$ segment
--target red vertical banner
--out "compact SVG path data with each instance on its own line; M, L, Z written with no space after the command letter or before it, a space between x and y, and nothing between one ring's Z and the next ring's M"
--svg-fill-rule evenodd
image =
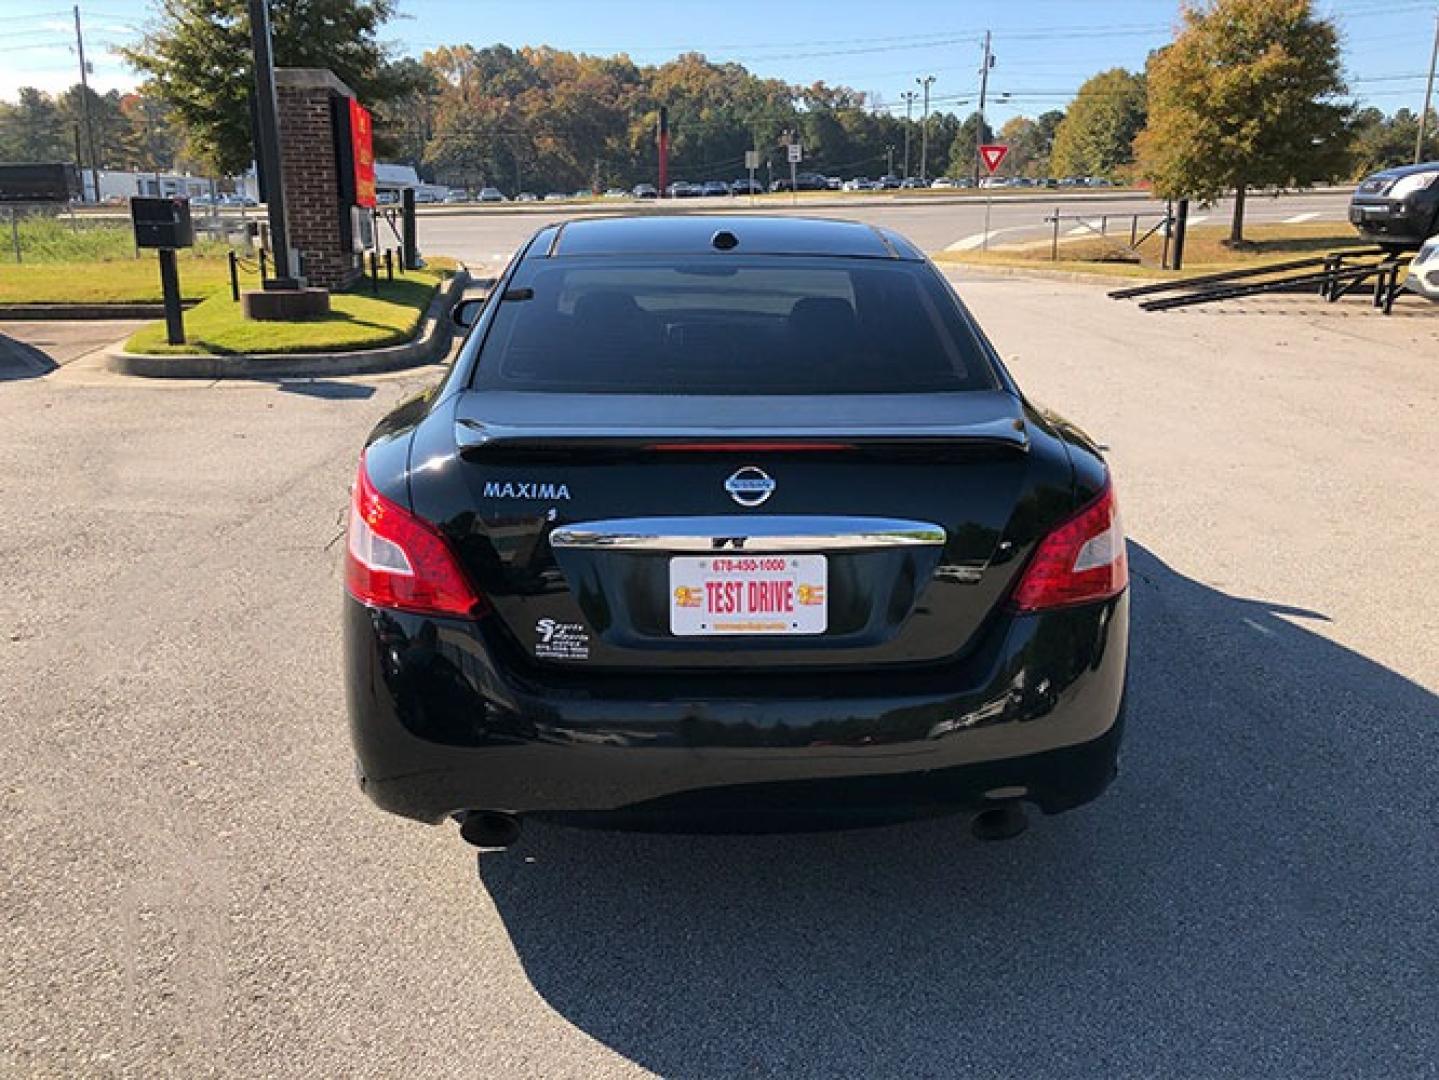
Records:
M659 112L657 139L658 145L658 181L659 197L665 197L668 180L668 153L669 147L668 110L666 106L661 106Z
M373 208L376 204L375 163L373 145L372 118L370 112L352 97L349 101L355 189L355 201L357 206Z

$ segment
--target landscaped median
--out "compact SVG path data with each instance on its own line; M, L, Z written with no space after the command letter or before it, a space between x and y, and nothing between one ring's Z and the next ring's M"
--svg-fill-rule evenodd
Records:
M433 361L442 356L450 341L448 310L462 292L469 278L466 270L452 259L434 258L423 269L396 273L393 280L382 280L376 290L366 278L350 291L331 294L331 312L318 318L289 322L248 320L227 290L213 295L185 314L186 344L168 345L163 322L142 327L119 347L107 353L108 367L121 373L157 377L196 378L339 375L387 371Z
M1096 236L1062 237L1058 245L1058 259L1053 258L1051 240L992 248L987 251L940 251L932 256L941 265L962 265L1000 272L1033 273L1040 276L1115 278L1161 280L1248 267L1324 254L1328 251L1365 246L1348 226L1340 223L1313 223L1251 225L1245 230L1246 243L1238 248L1227 245L1228 226L1192 227L1187 231L1184 268L1179 272L1159 268L1165 242L1157 233L1140 244L1137 251L1131 251L1121 238Z

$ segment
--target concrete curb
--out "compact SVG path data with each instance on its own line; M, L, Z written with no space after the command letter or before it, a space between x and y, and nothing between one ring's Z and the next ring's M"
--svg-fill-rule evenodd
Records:
M440 286L422 318L418 334L407 343L367 350L331 353L168 356L136 354L124 351L122 342L110 347L104 353L105 366L114 373L152 378L205 379L284 377L321 377L379 373L428 364L442 357L449 347L454 328L448 312L470 282L468 271L462 268Z
M0 320L14 321L159 319L164 317L163 303L131 303L9 303L0 305ZM182 307L189 309L198 304L198 300L190 299L182 302Z

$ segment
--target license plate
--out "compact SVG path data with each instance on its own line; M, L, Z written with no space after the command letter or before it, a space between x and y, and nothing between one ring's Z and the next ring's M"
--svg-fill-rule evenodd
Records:
M827 561L824 555L716 555L671 557L669 571L671 633L677 636L736 635L820 635L827 629Z

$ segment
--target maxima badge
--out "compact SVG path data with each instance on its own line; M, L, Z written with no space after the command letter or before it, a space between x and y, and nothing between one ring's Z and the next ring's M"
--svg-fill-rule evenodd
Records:
M736 503L745 507L757 507L766 501L773 493L776 487L776 482L762 470L753 466L747 466L738 470L724 481L724 487Z

